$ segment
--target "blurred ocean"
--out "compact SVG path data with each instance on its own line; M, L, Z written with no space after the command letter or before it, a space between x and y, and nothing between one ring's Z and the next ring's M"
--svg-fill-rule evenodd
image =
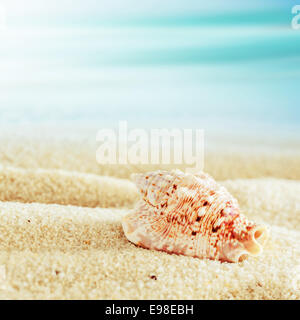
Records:
M287 134L300 138L300 30L293 30L291 26L293 1L265 1L263 6L258 0L247 6L239 1L223 1L213 7L194 1L168 1L160 8L158 1L149 1L144 6L135 1L117 1L120 6L98 1L26 1L26 6L19 7L17 1L3 1L7 14L6 19L7 25L5 30L0 31L0 126L33 124L80 125L104 127L117 126L118 120L127 120L132 126L147 127L196 127L211 131L225 132L230 131L277 135Z

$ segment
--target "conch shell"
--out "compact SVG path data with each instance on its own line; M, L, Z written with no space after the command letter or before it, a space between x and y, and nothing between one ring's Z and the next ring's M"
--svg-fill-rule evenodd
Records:
M266 227L257 225L249 220L241 213L236 199L223 187L218 184L209 175L202 172L194 175L184 173L179 170L169 172L165 171L157 171L144 174L136 174L132 176L143 198L138 202L134 211L123 218L122 224L124 232L128 240L141 247L172 253L201 258L206 258L230 262L238 262L243 260L249 255L256 256L262 252L262 247L268 237L268 231Z

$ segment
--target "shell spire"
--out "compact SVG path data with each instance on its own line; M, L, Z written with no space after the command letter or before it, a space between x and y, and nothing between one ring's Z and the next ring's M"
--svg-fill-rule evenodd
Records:
M238 262L243 260L249 255L256 256L262 252L262 247L269 235L266 227L257 225L246 218L240 211L237 200L223 187L207 174L201 172L195 175L182 173L179 169L171 172L163 171L157 171L144 174L136 174L132 176L143 198L137 204L133 212L124 217L122 223L124 232L128 240L139 246L150 249L196 257L232 262Z

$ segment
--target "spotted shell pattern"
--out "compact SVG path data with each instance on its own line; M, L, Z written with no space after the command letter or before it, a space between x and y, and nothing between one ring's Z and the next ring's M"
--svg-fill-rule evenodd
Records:
M238 262L243 260L249 255L259 255L262 251L262 247L268 236L268 231L266 227L257 225L246 218L240 211L237 200L223 187L207 174L202 172L194 175L184 173L179 170L169 172L165 171L157 171L144 174L133 174L133 179L138 187L142 197L132 212L123 218L122 224L124 232L128 240L139 246L150 249L201 258L206 258L230 262Z

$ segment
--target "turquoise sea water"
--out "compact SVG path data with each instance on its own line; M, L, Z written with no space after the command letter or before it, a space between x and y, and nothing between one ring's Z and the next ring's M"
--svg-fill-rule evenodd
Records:
M61 6L43 6L36 1L30 0L26 7L17 10L13 5L14 1L7 3L6 29L0 32L0 125L47 124L80 124L104 126L115 126L118 120L128 120L132 126L159 127L194 127L220 131L230 130L279 134L287 132L300 137L300 30L291 29L292 14L291 10L296 1L266 1L263 6L255 0L250 8L238 1L217 1L219 5L212 8L197 1L174 2L166 1L160 11L159 2L150 0L145 6L130 0L127 5L135 3L137 7L126 7L123 2L119 2L121 12L117 6L104 10L105 4L93 1L75 1L71 11L65 0Z

